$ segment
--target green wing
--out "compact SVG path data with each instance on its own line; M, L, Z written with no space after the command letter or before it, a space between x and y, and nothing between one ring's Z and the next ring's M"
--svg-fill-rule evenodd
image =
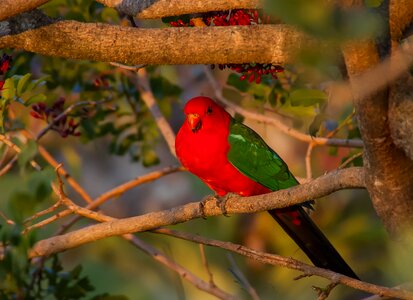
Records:
M286 164L264 141L256 132L236 120L232 119L230 125L228 140L230 145L230 149L228 155L228 161L242 173L251 179L263 185L273 191L288 188L297 185L298 181L294 177L289 170Z

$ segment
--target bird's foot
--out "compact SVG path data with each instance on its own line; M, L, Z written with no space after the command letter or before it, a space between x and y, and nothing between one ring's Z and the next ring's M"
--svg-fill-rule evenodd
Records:
M202 218L205 219L207 218L205 212L205 207L207 203L208 202L214 199L216 199L217 196L216 195L210 196L212 195L206 195L199 203L199 208L201 215Z
M216 202L217 206L221 209L221 213L222 212L224 216L229 217L226 207L226 203L228 200L229 199L234 197L238 197L238 195L234 193L228 193L224 196L220 196L216 195L215 198L216 198Z

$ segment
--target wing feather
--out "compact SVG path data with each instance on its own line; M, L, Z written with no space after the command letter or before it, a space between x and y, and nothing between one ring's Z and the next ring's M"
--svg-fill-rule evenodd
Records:
M249 178L263 185L273 191L291 187L298 184L298 182L289 170L287 165L278 155L275 151L271 149L257 133L243 124L232 118L230 125L230 129L228 139L230 145L230 149L228 153L228 159L232 165Z

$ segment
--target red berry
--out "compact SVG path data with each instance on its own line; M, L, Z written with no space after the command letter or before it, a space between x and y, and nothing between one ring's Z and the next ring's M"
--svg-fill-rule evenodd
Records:
M41 115L34 111L30 111L30 115L35 118L38 119L43 119L43 117Z

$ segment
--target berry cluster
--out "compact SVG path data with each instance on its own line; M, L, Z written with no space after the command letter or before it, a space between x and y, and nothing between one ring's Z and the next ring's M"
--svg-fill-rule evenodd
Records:
M202 19L204 23L208 26L239 26L265 24L270 23L270 16L265 15L257 10L250 9L250 10L237 9L235 10L212 12L203 14ZM180 19L168 23L174 27L191 27L195 26L194 22L190 20Z
M4 53L0 59L0 76L3 76L10 68L12 57ZM5 80L0 80L0 92L3 88L3 86L5 82Z
M47 123L51 125L50 129L57 132L64 138L70 135L75 136L79 136L81 132L75 131L79 125L73 118L69 118L66 114L62 115L64 111L65 98L61 97L50 107L46 107L48 106L42 102L32 105L32 111L29 113L32 117L46 121ZM60 117L58 116L63 115Z
M232 10L228 11L211 13L205 16L204 19L205 23L209 26L213 25L218 26L236 26L251 25L266 24L270 22L270 17L265 15L261 13L257 10L245 10L239 9L237 10Z
M208 26L246 26L251 25L266 24L270 23L270 16L265 15L257 10L246 10L238 9L234 10L208 13L203 15L203 22ZM227 68L240 74L240 80L244 80L247 79L251 83L255 81L258 85L261 81L263 75L270 75L277 80L277 73L284 71L282 67L278 65L255 63L246 63L244 64L219 64L218 66L220 70ZM176 21L170 22L170 25L174 27L193 27L194 25L193 20L185 22L181 18ZM211 65L211 69L215 67L215 65Z
M248 78L248 82L252 83L254 81L258 84L260 83L263 75L271 75L274 79L278 79L276 74L284 71L283 67L276 65L268 64L252 63L250 64L219 64L218 66L220 70L227 68L231 69L231 70L241 74L240 80L244 80ZM215 68L215 65L211 65L211 68Z
M93 82L93 85L97 88L101 87L106 88L110 87L109 86L109 83L107 79L102 76L97 77Z

